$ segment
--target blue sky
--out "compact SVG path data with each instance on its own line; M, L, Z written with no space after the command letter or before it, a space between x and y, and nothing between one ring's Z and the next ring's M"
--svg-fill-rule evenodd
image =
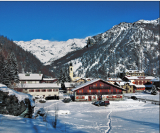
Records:
M40 1L24 1L26 2L20 1L0 1L0 35L3 35L15 41L29 41L33 39L38 39L64 41L75 38L84 38L88 36L92 36L106 31L113 27L113 26L118 24L122 22L133 22L137 21L141 19L148 20L153 20L159 18L159 1L153 1L155 2L147 1L133 1L135 2L127 1L66 1L68 2L60 1L46 1L48 2Z

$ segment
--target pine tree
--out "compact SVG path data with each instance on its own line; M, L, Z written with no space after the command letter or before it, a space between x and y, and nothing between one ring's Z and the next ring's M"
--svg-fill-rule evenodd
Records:
M18 67L16 58L14 53L12 52L7 59L8 60L8 64L9 70L10 71L9 74L9 78L12 84L15 82L15 83L19 83L18 71Z
M2 70L2 83L6 85L7 86L8 86L12 83L10 83L9 72L10 74L8 66L8 61L6 60L4 60L4 62Z
M156 85L153 85L151 90L151 94L154 95L158 94L157 93L157 90L155 86Z
M2 71L4 63L4 57L2 51L0 49L0 83L2 83L2 72L4 71Z
M61 83L62 81L62 71L61 69L59 75L58 79L58 83Z

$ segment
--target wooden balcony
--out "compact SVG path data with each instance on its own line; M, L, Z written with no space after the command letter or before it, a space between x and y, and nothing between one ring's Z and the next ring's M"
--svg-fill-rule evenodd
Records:
M78 95L107 95L118 94L122 94L122 92L85 92L83 93L75 93Z
M89 87L89 89L110 89L110 86L106 87L108 86L96 86L94 87Z

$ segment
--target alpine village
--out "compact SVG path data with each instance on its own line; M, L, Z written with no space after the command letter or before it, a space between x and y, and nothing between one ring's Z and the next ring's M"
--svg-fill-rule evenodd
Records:
M68 128L63 125L59 122L64 129L62 130L58 129L58 119L63 119L59 116L60 110L56 113L58 111L57 106L67 108L69 112L63 113L72 115L74 113L68 109L74 108L75 109L86 105L94 110L106 109L123 102L123 105L129 105L124 100L129 99L144 104L148 102L152 105L159 106L160 102L154 99L160 93L160 71L159 67L160 63L160 56L159 52L160 48L159 25L159 19L146 23L146 20L140 20L134 23L128 23L124 22L114 26L109 30L105 32L85 39L83 47L80 47L76 40L72 40L70 44L73 50L66 52L66 48L62 49L65 54L58 58L50 58L48 63L41 62L36 53L32 53L32 40L30 43L31 49L26 49L30 46L24 42L23 43L24 47L18 42L12 40L2 35L0 37L0 114L6 115L19 116L24 119L35 119L42 118L42 121L47 123L47 115L45 105L52 105L52 102L57 102L53 108L55 112L53 117L55 121L50 124L54 127L55 131L52 132L67 132ZM44 40L33 40L37 42L37 48L40 42L42 46ZM138 97L138 95L143 95L152 96L152 99L145 97ZM86 111L84 107L80 109Z

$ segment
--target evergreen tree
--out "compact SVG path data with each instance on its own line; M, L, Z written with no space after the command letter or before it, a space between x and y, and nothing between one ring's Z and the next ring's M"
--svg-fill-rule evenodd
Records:
M61 83L62 81L62 71L61 69L59 75L58 79L58 83Z
M2 83L2 72L4 71L2 71L4 63L4 57L2 51L0 49L0 83Z
M158 94L157 93L157 90L155 86L156 85L153 85L151 90L151 94L154 95Z
M13 52L9 55L8 60L9 67L8 65L10 73L9 74L9 78L12 84L13 82L18 83L19 83L18 70L17 60L14 53Z
M2 83L6 85L7 86L8 86L12 83L10 83L9 72L10 74L8 66L8 61L6 60L4 60L4 62L2 70Z

